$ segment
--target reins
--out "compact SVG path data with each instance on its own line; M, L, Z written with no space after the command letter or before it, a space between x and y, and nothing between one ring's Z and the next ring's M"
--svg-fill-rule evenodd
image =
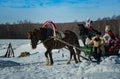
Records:
M50 38L45 39L47 40L42 41L36 45L43 43L44 43L52 39L53 38L48 37Z

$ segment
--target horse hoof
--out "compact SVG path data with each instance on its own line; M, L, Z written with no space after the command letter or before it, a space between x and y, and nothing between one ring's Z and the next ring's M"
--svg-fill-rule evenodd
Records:
M49 64L45 64L45 66L49 66Z
M79 61L75 61L75 64L79 63L77 62Z
M70 64L70 62L67 62L67 64Z
M46 66L52 66L54 64L46 64Z
M54 65L50 63L49 66L50 66Z
M45 64L45 66L49 66L49 64Z

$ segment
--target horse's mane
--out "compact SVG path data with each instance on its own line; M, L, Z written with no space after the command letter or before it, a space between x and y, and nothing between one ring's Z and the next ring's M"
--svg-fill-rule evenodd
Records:
M78 24L80 32L80 36L88 35L87 34L87 30L83 24Z
M48 37L53 36L53 29L49 28L40 28L41 36L44 38L42 39L50 38Z

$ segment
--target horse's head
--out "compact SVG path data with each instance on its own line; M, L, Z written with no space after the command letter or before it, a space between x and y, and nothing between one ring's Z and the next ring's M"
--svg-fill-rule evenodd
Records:
M38 41L41 40L42 41L46 40L47 34L47 29L45 28L41 28L37 29L32 30L34 31L27 32L28 38L29 39L31 40L31 44L33 49L35 49L37 46Z
M78 24L80 32L79 35L81 36L85 36L87 34L87 30L83 24Z
M38 29L34 29L34 31L27 32L28 38L29 39L31 40L31 45L34 50L37 46L37 44L39 40L38 34L39 36L39 30Z

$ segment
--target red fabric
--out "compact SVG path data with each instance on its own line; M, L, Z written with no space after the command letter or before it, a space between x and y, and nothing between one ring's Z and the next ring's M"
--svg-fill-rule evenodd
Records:
M55 31L57 29L56 25L51 21L46 21L43 25L42 27L45 28L48 26L46 25L50 25L48 24L52 25L52 27Z
M114 40L113 38L114 42L114 43L109 49L110 53L111 52L115 49L119 42L119 40L116 36Z
M119 40L114 34L111 30L107 32L105 32L105 33L110 35L111 37L111 41L114 41L112 45L113 46L109 46L111 47L107 50L110 52L111 52L115 49L119 42Z
M88 26L87 28L88 30L92 30L93 29L92 26Z
M55 38L56 36L56 32L55 32L57 29L56 25L51 21L47 21L43 24L42 28L47 28L47 25L51 24L50 25L52 26L54 33L53 34Z

